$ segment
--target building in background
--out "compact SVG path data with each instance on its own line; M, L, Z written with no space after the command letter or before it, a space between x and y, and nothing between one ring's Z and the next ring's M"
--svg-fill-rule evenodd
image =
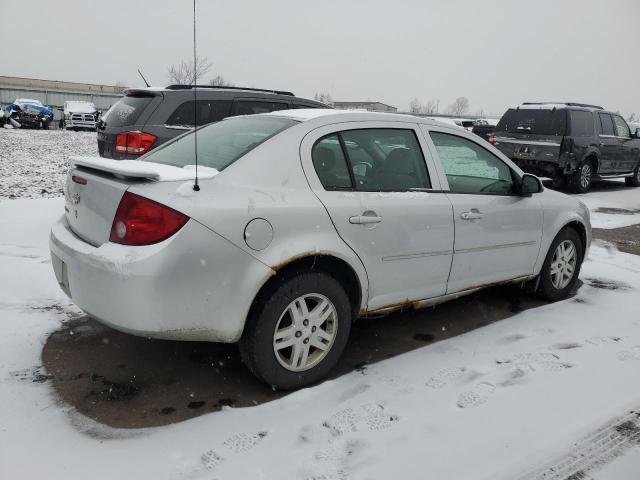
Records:
M384 112L397 113L397 107L392 106L379 102L361 102L339 101L334 101L332 106L336 109L345 110L364 110L374 112Z
M65 102L74 100L92 102L100 112L105 112L110 106L121 98L126 87L122 86L104 85L48 80L35 79L16 77L0 76L0 104L5 105L12 102L18 98L26 98L38 100L44 104L53 108L55 116L51 126L57 125L63 114L61 110Z

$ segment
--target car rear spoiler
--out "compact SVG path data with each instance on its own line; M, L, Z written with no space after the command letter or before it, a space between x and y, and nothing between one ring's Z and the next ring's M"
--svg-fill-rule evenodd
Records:
M119 178L144 178L157 181L178 181L193 180L195 177L195 167L192 165L181 167L151 162L136 160L115 160L98 157L83 157L75 156L70 159L71 164L80 167L92 169L111 174ZM199 165L198 172L199 179L207 179L212 178L219 173L216 169Z

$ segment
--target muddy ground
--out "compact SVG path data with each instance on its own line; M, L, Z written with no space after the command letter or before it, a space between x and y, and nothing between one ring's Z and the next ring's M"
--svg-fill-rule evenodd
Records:
M224 408L250 406L284 396L286 392L277 392L257 381L241 363L236 345L150 340L121 333L103 326L83 315L66 323L48 338L42 353L43 369L34 373L24 380L50 381L57 395L65 402L96 421L115 427L126 428L156 426L181 421ZM355 370L362 375L367 375L367 365L507 318L520 311L541 305L541 301L523 294L515 287L496 287L434 308L396 313L383 318L359 320L354 326L346 352L332 375L336 377Z

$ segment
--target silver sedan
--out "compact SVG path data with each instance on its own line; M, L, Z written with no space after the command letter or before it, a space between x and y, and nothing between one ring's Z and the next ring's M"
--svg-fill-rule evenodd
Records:
M295 110L228 119L199 129L196 136L191 132L135 161L117 161L98 158L74 158L67 180L65 213L52 228L50 240L53 267L59 284L74 302L90 316L114 328L137 335L169 339L239 343L243 361L264 382L281 389L297 388L318 381L335 365L346 346L352 322L357 318L437 304L498 283L519 283L549 300L563 299L572 292L592 237L588 209L578 200L544 188L536 177L526 174L491 145L464 130L432 120L401 115L327 110ZM199 190L195 189L195 143L197 148Z

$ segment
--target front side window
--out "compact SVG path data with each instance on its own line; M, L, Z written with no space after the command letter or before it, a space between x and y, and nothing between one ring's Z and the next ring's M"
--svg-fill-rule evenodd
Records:
M273 111L284 110L289 108L288 104L280 102L260 101L243 100L239 101L235 101L233 107L232 116L241 115L248 115L264 113L268 113Z
M613 122L609 114L599 113L599 117L601 126L602 135L607 135L611 136L615 135Z
M629 128L627 124L623 118L617 115L613 115L613 119L615 126L617 136L626 138L630 138L630 132Z
M570 111L571 135L575 137L589 137L593 136L594 131L593 122L593 116L591 112L587 111Z
M221 171L254 148L286 129L299 122L290 118L262 116L264 117L251 117L231 118L197 129L198 161L200 165L210 167ZM194 147L194 134L190 132L177 138L173 141L153 150L142 159L146 161L167 164L182 167L195 164Z
M503 161L479 145L465 138L455 135L431 131L430 135L440 158L452 193L483 194L489 194L510 195L514 193L514 187L511 170Z

